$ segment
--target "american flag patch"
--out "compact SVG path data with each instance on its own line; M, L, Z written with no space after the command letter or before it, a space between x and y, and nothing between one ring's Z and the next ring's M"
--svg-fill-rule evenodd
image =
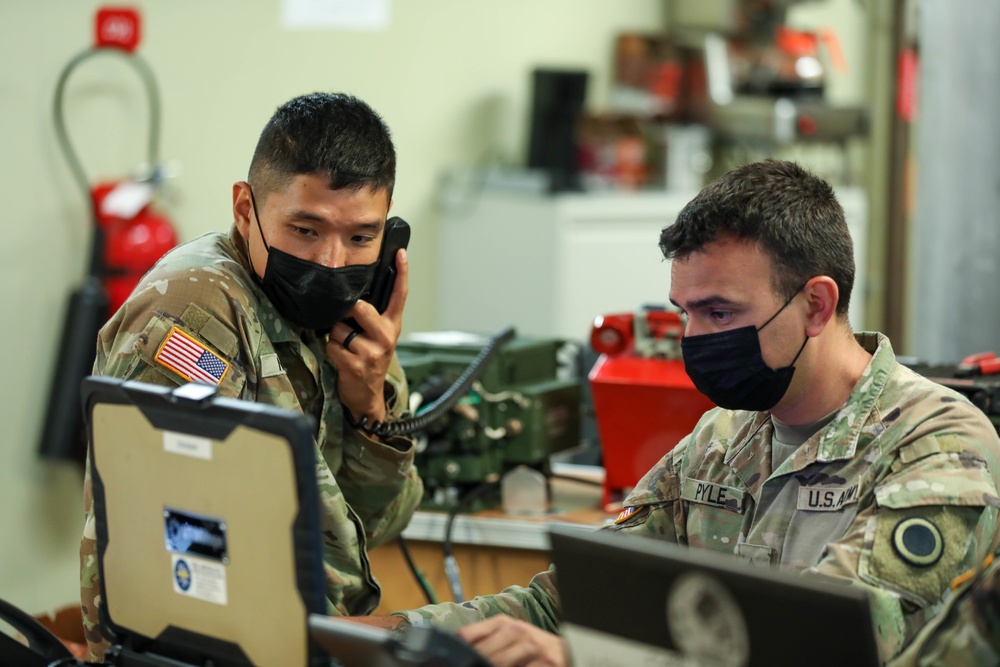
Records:
M638 507L633 506L625 509L619 514L614 523L617 525L622 523L628 519L634 514L638 511Z
M190 336L174 326L155 355L155 361L193 382L201 382L215 385L219 384L229 368L229 363Z

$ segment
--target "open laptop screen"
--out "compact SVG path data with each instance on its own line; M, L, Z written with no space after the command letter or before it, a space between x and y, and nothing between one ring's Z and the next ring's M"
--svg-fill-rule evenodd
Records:
M83 397L90 447L104 626L114 631L113 651L177 661L181 664L214 664L218 666L323 664L326 660L309 638L308 615L326 612L312 420L301 414L251 402L216 397L211 386L191 384L172 390L152 385L93 376L84 381Z
M556 524L549 529L563 616L561 631L567 642L576 667L627 665L683 665L687 667L748 667L787 665L874 667L879 665L869 602L862 590L813 578L752 567L733 557L644 538L605 531L588 531Z

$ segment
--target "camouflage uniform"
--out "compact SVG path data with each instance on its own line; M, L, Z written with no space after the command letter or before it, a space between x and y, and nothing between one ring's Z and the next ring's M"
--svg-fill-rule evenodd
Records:
M768 413L714 409L705 414L693 432L646 474L625 501L626 509L610 529L737 555L756 565L771 565L852 582L870 592L882 657L896 655L925 623L943 608L950 581L994 551L1000 541L997 530L1000 440L986 416L959 394L919 376L897 363L887 337L865 332L856 338L874 357L838 414L772 472L771 460L772 421ZM515 587L459 605L448 603L400 613L411 621L422 618L453 628L499 613L508 613L551 631L558 630L558 599L554 590L554 569L536 576L527 588ZM913 525L938 552L936 562L910 549L903 537L915 535Z
M1000 665L1000 559L997 554L986 562L986 567L977 571L973 570L958 578L952 583L953 592L946 604L945 610L929 623L899 657L890 663L891 667L943 667L957 665Z
M380 602L381 590L369 566L367 550L395 538L405 527L422 496L422 484L413 465L414 449L410 439L397 437L383 443L372 441L346 424L338 397L336 369L326 360L323 339L293 327L282 318L252 278L245 243L234 225L228 235L212 232L169 252L146 276L127 301L100 332L94 373L173 387L188 380L157 360L158 351L175 327L229 365L217 387L221 395L270 404L311 414L317 420L317 464L322 506L323 542L329 612L336 615L364 615L372 612ZM85 482L86 525L81 545L82 606L86 636L94 659L103 655L106 644L97 620L100 600L89 474ZM398 360L394 359L385 384L390 419L399 417L406 407L406 381Z

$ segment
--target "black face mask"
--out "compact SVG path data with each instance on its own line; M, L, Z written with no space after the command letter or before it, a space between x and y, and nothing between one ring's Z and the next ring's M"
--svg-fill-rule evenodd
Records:
M299 258L270 246L264 241L269 255L263 278L260 282L262 289L282 316L293 324L326 333L339 321L343 319L359 299L369 289L378 261L365 265L355 265L333 268ZM251 189L251 198L259 231L264 238L259 219L258 209Z
M776 369L768 367L762 357L758 333L783 311L796 295L798 291L760 328L749 326L733 330L682 338L681 345L686 371L698 390L722 408L755 411L769 411L780 401L789 387L794 371L794 364L808 341L808 335L790 365Z

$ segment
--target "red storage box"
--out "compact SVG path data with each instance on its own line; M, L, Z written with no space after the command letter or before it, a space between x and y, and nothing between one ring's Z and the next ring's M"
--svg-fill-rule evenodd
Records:
M588 374L605 470L604 505L610 511L660 459L693 429L702 414L715 405L695 388L684 368L679 343L683 329L678 313L662 310L647 310L638 312L597 317L592 329L591 345L601 356Z

